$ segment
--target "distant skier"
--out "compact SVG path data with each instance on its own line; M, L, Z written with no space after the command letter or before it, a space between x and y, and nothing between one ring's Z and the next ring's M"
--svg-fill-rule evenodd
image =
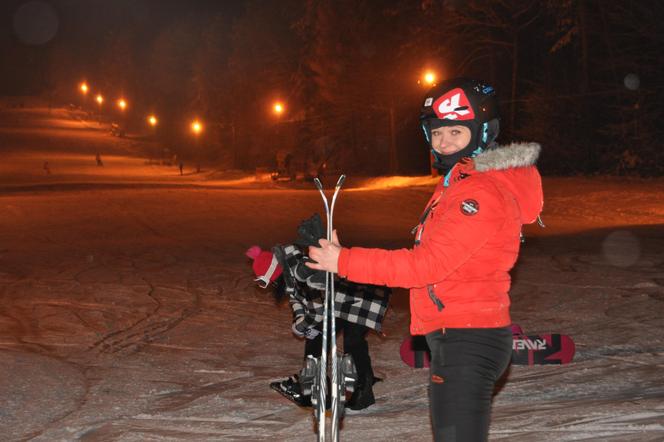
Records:
M102 167L104 165L99 152L97 152L96 155L95 160L96 158L96 164L98 167Z
M180 176L184 175L183 174L183 162L180 162L179 164L179 168Z
M442 176L414 231L415 243L412 249L391 250L341 247L335 231L331 241L320 240L321 247L309 247L309 254L314 263L306 263L309 268L334 272L350 281L410 288L411 335L425 335L432 355L429 386L431 420L435 441L486 441L488 436L492 395L496 382L508 366L512 352L509 305L510 271L518 255L522 224L534 222L542 209L543 200L541 179L535 165L540 149L539 144L527 143L499 147L494 143L499 131L499 116L493 88L481 82L468 79L454 79L443 82L428 92L419 119Z
M322 347L322 335L323 307L322 296L325 284L325 273L309 270L303 263L306 258L297 245L275 246L273 252L263 251L257 246L250 248L246 254L253 259L253 268L261 287L274 286L277 298L289 294L289 302L293 311L292 331L298 337L305 338L304 359L309 355L316 357L320 356ZM343 330L344 351L353 357L358 377L354 391L346 407L351 410L362 410L375 403L373 385L376 380L372 367L366 335L372 329L380 332L391 291L384 287L356 284L338 280L335 285L337 307L335 315L339 331ZM284 380L272 383L272 388L302 406L311 406L311 398L302 394L297 373ZM300 225L300 233L307 229L317 240L323 235L319 217L316 215ZM308 232L303 235L311 237ZM303 242L311 243L310 239Z

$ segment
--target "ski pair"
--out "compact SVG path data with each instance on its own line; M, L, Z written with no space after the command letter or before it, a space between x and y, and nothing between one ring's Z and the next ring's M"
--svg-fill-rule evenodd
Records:
M311 398L317 423L318 441L326 441L326 410L328 406L327 395L328 349L331 354L330 368L331 372L331 383L329 407L331 411L330 439L335 442L339 440L339 428L340 420L343 415L346 388L352 391L357 374L351 357L346 355L339 359L337 352L336 337L336 327L334 318L335 300L334 273L326 272L324 300L324 314L322 336L322 350L319 359L309 355L300 374L300 381L304 391L311 389ZM328 241L332 241L334 207L340 190L345 180L345 175L341 175L337 181L331 203L327 199L322 184L318 178L314 180L323 200L326 216L326 237Z

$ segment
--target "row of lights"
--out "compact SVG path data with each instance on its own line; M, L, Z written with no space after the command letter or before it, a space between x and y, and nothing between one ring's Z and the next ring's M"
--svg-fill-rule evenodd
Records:
M190 122L190 127L192 132L197 135L201 133L203 129L202 123L197 119ZM128 108L128 101L124 98L119 98L116 102L118 108L123 112ZM153 114L149 114L146 118L148 124L152 127L156 127L158 124L158 118ZM82 82L79 86L79 91L86 97L90 89L86 82ZM105 100L103 96L99 93L95 97L95 101L99 104L100 110Z
M418 81L418 85L423 83L428 86L435 86L437 78L435 73L431 71L426 71L423 75L422 79ZM274 103L272 110L275 114L279 115L285 112L285 107L283 103L279 101Z
M426 71L418 83L422 84L423 83L428 86L435 86L437 80L436 75L433 71ZM284 113L286 109L284 103L280 101L275 101L272 107L273 113L279 116ZM190 126L191 130L195 135L199 135L203 130L203 126L199 119L191 121ZM123 98L119 98L117 101L117 107L123 112L127 109L128 105L127 101ZM156 127L158 123L158 118L152 114L147 117L147 121L150 126ZM89 87L86 82L82 82L79 87L80 91L85 95L87 95L89 91ZM101 94L97 94L95 98L100 108L104 102L104 98Z
M423 73L421 80L418 80L418 84L423 84L430 87L435 86L437 82L437 77L434 71L428 70ZM273 104L273 112L278 115L282 114L285 111L285 107L283 103L278 101Z

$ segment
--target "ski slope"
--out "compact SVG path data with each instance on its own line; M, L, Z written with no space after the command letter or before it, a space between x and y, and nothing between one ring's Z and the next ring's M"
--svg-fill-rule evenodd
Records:
M4 159L0 164L0 440L48 441L315 441L312 413L295 407L268 387L269 382L293 374L300 368L304 343L291 335L289 305L276 303L269 292L256 287L244 250L255 243L264 248L293 240L298 222L323 208L314 186L265 183L246 175L210 171L180 176L175 167L149 165L115 137L64 114L48 123L32 114L19 116L0 112L0 137ZM572 335L578 347L575 361L568 366L512 367L496 394L490 438L497 441L664 441L664 197L664 181L601 177L545 178L545 228L527 226L521 258L513 273L512 316L528 334L558 332ZM397 289L381 335L368 336L375 372L385 380L375 386L377 405L344 420L340 439L351 441L430 441L426 371L408 368L399 360L398 347L409 326L407 292ZM379 179L350 178L334 213L342 244L397 248L412 244L410 232L435 183L428 177L390 177ZM94 153L103 148L104 168L94 166ZM41 169L45 157L51 158L52 173L46 176ZM337 177L329 177L324 183L331 188Z

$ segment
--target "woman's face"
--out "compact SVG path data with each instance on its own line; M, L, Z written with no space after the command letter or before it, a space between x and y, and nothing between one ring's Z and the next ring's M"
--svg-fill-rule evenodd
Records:
M471 133L469 128L459 125L457 126L446 126L434 129L431 132L431 145L434 150L443 155L451 155L465 148L469 143L471 139Z

